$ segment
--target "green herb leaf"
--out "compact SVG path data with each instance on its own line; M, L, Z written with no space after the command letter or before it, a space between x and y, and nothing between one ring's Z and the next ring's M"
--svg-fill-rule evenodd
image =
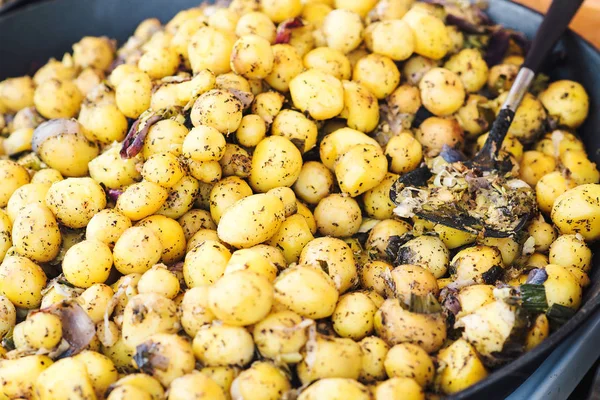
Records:
M546 311L548 307L545 289L544 285L530 284L525 284L520 286L521 297L522 303L522 307L526 310L533 313L541 313Z

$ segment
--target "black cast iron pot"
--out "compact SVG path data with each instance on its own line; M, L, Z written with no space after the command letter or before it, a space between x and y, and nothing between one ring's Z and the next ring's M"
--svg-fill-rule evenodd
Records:
M71 51L71 45L86 35L106 35L123 43L132 33L138 23L147 18L156 17L165 23L180 10L198 5L200 0L53 0L31 5L0 18L0 80L7 77L31 74L51 57L59 58L66 52ZM487 379L450 398L455 399L503 399L520 385L539 365L557 345L585 321L600 305L600 257L594 257L594 266L591 273L592 284L585 292L583 305L574 317L540 345L511 363L495 371ZM559 45L559 49L566 52L566 60L550 72L551 79L568 78L582 83L590 95L590 114L586 122L579 130L591 159L600 166L600 52L576 34L569 32ZM531 38L542 19L541 15L530 9L506 0L490 0L488 13L494 21L523 32ZM600 246L594 245L593 250L600 251Z

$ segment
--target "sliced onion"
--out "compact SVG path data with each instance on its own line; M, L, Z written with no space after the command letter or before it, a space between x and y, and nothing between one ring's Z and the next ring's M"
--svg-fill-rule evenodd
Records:
M68 134L81 134L81 125L74 119L69 119L61 118L47 121L40 124L34 131L32 139L32 150L37 153L42 145L47 139L61 135Z

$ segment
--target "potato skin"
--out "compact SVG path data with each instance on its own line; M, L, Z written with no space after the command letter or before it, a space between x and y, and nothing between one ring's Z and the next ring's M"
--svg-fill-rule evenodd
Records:
M52 184L46 195L46 203L48 207L54 214L59 222L71 228L82 228L86 226L94 215L105 208L107 203L105 193L100 185L90 178L69 178Z
M18 252L36 262L46 262L50 261L56 257L59 251L62 240L57 221L49 208L41 204L33 203L23 208L15 220L12 229L12 242Z
M445 362L447 366L441 373L437 375L436 380L445 394L452 394L458 392L468 387L485 378L488 374L485 368L474 349L468 342L463 339L459 339L448 347L440 351L438 358Z
M600 203L598 200L600 197L600 184L584 184L576 187L565 192L556 199L553 206L551 216L552 220L562 234L579 233L588 241L592 241L600 238Z
M47 279L45 274L41 267L27 258L19 256L7 256L0 266L0 293L8 298L15 306L30 309L38 308L42 299L41 291L45 287Z

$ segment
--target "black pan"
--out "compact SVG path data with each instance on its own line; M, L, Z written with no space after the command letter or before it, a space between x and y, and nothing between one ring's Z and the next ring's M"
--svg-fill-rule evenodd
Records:
M146 18L157 17L165 23L179 10L198 5L201 0L52 0L40 4L30 5L21 10L0 18L0 79L34 72L51 57L59 57L71 49L71 45L86 35L106 35L117 40L121 43L129 37L139 22ZM573 318L534 350L525 354L510 364L493 372L488 378L451 398L456 399L503 399L523 382L561 341L581 325L600 304L600 271L599 258L595 257L591 276L593 284L585 293L583 306ZM590 116L580 131L591 158L600 166L600 53L576 34L569 32L564 38L560 46L567 54L566 62L551 72L551 79L566 78L578 81L584 85L591 97ZM505 0L492 0L488 11L493 20L532 36L541 21L541 15L532 10ZM593 251L600 251L599 246L595 244Z

